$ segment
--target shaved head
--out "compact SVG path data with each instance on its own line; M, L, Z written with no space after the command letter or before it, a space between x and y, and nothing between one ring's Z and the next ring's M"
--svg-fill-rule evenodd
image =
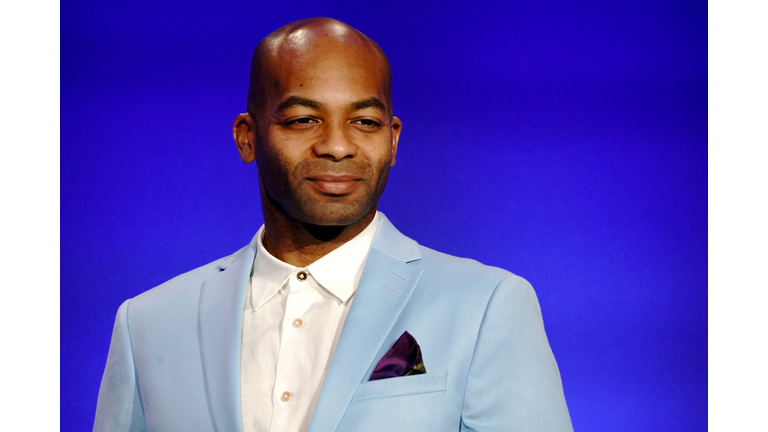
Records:
M328 56L343 56L349 64L349 68L376 68L380 74L382 91L389 117L392 117L391 90L391 70L388 60L379 45L367 36L343 22L329 18L309 18L288 24L271 33L258 44L252 58L247 105L247 110L256 120L263 113L262 109L267 102L268 94L279 89L285 76L292 73L296 68L301 69L322 67L322 59Z
M286 25L267 36L259 43L253 55L246 113L238 114L233 125L233 136L242 160L247 163L256 162L265 224L264 245L276 258L304 266L359 234L375 217L378 201L386 186L389 170L394 164L402 123L392 112L390 65L381 49L374 41L348 25L330 18L310 18Z

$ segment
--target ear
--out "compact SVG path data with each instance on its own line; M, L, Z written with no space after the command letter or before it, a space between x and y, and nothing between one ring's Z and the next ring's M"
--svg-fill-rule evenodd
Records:
M233 126L233 136L239 153L242 160L247 163L252 163L255 159L255 141L256 127L255 122L249 113L242 113L235 118Z
M390 166L395 166L395 158L400 134L402 130L402 124L401 120L397 117L393 117L391 123L392 148L392 161Z

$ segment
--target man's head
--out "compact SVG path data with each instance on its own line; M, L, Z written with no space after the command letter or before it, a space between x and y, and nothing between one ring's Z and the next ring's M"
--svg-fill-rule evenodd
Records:
M379 45L346 24L327 18L312 18L289 24L274 32L261 41L253 55L247 112L236 117L233 132L240 155L245 162L257 161L263 206L272 208L290 220L304 224L326 226L349 225L372 213L386 184L389 168L394 164L401 123L392 113L390 97L390 67Z

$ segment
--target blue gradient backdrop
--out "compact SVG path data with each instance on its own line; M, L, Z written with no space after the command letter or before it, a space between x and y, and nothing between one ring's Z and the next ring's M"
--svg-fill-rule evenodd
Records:
M574 426L577 431L702 431L707 429L707 2L682 0L489 2L303 2L99 1L61 2L61 427L63 431L90 430L115 312L122 301L183 272L230 253L248 242L262 222L255 167L241 163L231 137L231 121L244 109L251 51L262 37L287 22L311 16L331 16L347 22L378 41L392 62L394 112L405 122L398 157L380 207L401 231L427 246L510 270L528 279L538 292L551 345L559 364Z

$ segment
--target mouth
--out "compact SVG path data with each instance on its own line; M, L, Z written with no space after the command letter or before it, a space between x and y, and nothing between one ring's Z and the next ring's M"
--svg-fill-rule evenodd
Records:
M351 193L358 185L362 179L351 175L318 175L316 176L307 177L307 179L316 189L322 193L332 195L345 195Z

